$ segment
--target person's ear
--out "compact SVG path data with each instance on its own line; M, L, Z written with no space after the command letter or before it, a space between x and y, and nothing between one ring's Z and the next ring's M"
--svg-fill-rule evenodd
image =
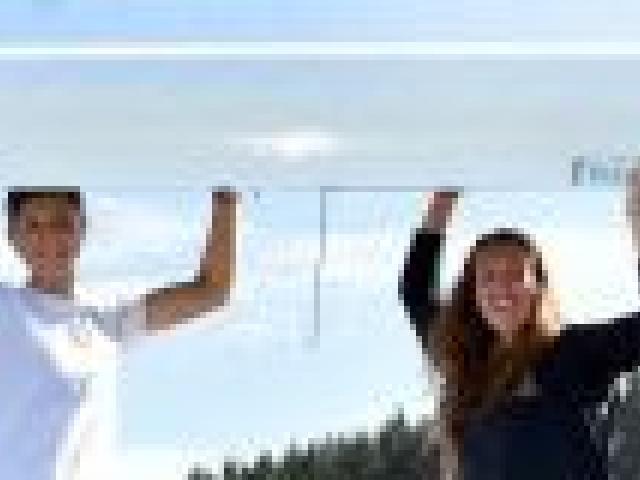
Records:
M16 240L16 228L15 221L9 221L6 226L6 230L8 242L11 244L9 245L15 246Z
M22 250L22 246L19 240L19 236L15 225L11 226L8 226L7 231L7 235L8 243L15 255L21 257L23 253Z

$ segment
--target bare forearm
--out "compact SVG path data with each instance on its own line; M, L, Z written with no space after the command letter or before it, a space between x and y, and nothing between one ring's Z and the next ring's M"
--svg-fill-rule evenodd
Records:
M203 314L221 307L227 302L230 290L213 290L203 285L199 280L193 280L170 287L161 288L145 296L144 300L146 315L146 330L151 332L159 330L167 330L196 318Z
M216 310L227 303L235 277L236 259L236 244L237 202L234 194L218 192L213 194L212 201L213 214L211 224L207 233L205 247L201 258L199 267L194 274L193 280L157 290L147 295L144 299L147 321L147 331L167 329L208 312Z
M205 288L218 289L223 288L228 290L231 286L235 277L237 206L235 200L224 197L216 200L217 205L211 228L207 235L207 239L197 278L198 285Z

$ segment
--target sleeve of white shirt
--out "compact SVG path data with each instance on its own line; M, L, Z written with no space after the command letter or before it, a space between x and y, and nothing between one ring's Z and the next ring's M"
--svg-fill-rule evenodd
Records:
M129 346L145 332L146 320L146 309L144 305L138 302L119 305L120 306L97 309L92 316L93 325L97 328L107 337L111 340L125 347Z

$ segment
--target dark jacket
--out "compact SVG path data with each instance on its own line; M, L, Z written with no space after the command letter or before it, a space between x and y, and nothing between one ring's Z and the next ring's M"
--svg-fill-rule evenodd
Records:
M640 314L634 312L603 323L570 326L562 330L551 352L537 366L532 376L533 389L524 394L514 393L495 407L491 412L466 418L463 442L462 468L465 480L575 480L607 478L607 443L594 427L599 406L606 400L610 385L621 373L633 370L640 362ZM440 263L444 236L419 229L414 236L406 261L400 284L400 295L416 333L425 345L438 309Z

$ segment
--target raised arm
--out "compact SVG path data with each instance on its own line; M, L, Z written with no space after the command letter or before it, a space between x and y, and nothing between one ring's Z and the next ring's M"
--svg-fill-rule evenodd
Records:
M235 278L236 232L236 216L239 197L237 193L227 190L219 190L212 193L211 200L212 220L207 233L206 242L199 266L192 280L177 285L156 290L144 296L141 301L146 313L145 327L147 331L166 330L208 312L218 309L226 304Z
M617 377L621 372L628 372L640 366L640 312L632 312L621 316L605 323L584 326L575 329L573 336L581 338L575 339L588 348L583 352L594 360L594 376L600 374L606 374L609 379ZM633 247L637 256L640 243L640 169L635 168L629 172L626 194L626 210L627 218L632 235ZM636 271L640 275L640 270L636 259Z
M405 262L399 283L399 294L408 315L417 335L424 343L435 315L438 309L440 261L445 238L446 229L459 195L457 191L437 191L427 200L427 204L421 225L414 234Z

